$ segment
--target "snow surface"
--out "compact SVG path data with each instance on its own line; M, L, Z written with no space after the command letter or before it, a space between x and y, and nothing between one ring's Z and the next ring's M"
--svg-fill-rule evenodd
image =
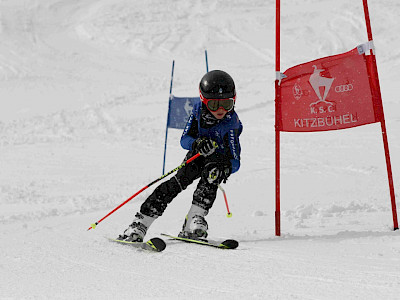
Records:
M2 0L0 4L0 96L0 299L144 299L148 298L197 299L397 299L400 292L400 232L393 230L384 154L379 124L334 132L307 134L282 133L282 237L274 236L274 26L275 0L136 1L130 0ZM242 137L242 167L225 185L233 218L227 218L221 193L208 217L210 236L234 238L241 242L238 250L227 251L170 241L163 253L148 253L109 243L104 237L115 237L125 229L152 188L144 192L100 224L95 230L86 231L89 226L161 174L171 67L172 59L176 60L173 93L178 96L197 96L198 81L205 72L204 49L208 49L210 68L228 71L236 81L238 93L237 111L244 125ZM298 63L347 51L367 40L361 1L296 0L282 2L282 71ZM369 0L370 11L386 117L396 195L400 198L400 105L399 92L400 43L398 39L400 4L397 0ZM162 232L177 233L190 206L193 187L180 194L149 230L148 237L157 236ZM185 153L179 146L180 130L170 130L167 157L167 171L179 165Z

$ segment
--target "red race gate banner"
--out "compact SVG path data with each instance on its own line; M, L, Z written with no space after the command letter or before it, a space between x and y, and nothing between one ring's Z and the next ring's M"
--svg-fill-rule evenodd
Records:
M308 132L344 129L372 123L380 122L384 148L392 210L394 230L399 230L398 223L395 195L386 128L379 83L379 79L375 57L367 0L362 0L368 36L368 42L348 52L319 59L290 68L284 74L280 73L280 0L276 0L276 40L275 47L276 55L275 108L275 235L281 236L280 207L280 131L297 132ZM369 51L369 55L364 54Z
M278 109L278 130L290 132L306 132L336 130L354 127L381 121L383 114L382 102L377 87L370 60L364 53L364 49L362 45L350 51L339 55L326 57L292 67L283 73L281 84L281 99Z

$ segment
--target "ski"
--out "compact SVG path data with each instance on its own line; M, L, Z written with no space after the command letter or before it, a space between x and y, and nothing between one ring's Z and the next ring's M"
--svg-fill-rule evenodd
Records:
M166 247L166 245L164 241L160 238L152 238L145 242L132 242L121 240L120 240L109 238L110 241L140 249L156 252L162 252Z
M193 243L201 245L209 246L218 248L223 249L233 249L237 248L239 244L238 241L232 239L222 240L213 240L201 238L196 239L192 239L174 236L167 234L161 233L161 235L167 237L171 239L177 240L189 243Z

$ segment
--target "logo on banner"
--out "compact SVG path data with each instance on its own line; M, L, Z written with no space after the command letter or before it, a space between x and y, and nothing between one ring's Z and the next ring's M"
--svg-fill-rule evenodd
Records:
M315 65L313 65L314 70L308 80L312 87L317 97L317 99L309 105L311 114L315 116L311 118L298 118L294 119L294 126L300 128L307 128L330 127L347 124L358 123L358 118L357 113L347 113L339 115L333 115L337 110L336 102L328 99L329 93L331 89L338 93L347 93L352 91L354 87L351 83L342 84L332 87L333 82L335 81L335 77L327 77L322 75L325 69L320 69ZM304 94L298 82L296 82L292 89L294 98L298 100L305 94L309 95L306 90ZM319 116L322 114L328 114L325 116Z
M318 98L318 100L310 104L310 109L312 114L335 112L336 110L336 106L335 102L327 100L327 97L331 88L333 82L335 78L323 77L320 73L326 70L322 69L318 69L316 65L313 65L314 71L312 75L310 76L309 81L314 91ZM321 96L321 91L323 93Z
M335 87L335 92L340 93L349 92L353 90L353 85L351 84L343 84L345 85L340 85Z
M191 102L188 98L185 102L184 107L185 112L187 117L189 117L193 109L193 107L192 100Z
M295 99L295 100L299 100L303 94L303 92L300 85L296 82L295 85L294 84L292 91L293 89L293 95Z

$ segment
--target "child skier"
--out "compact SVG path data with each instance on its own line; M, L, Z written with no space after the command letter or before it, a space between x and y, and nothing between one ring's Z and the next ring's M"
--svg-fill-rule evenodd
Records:
M201 80L199 85L201 101L195 104L180 141L182 147L189 151L186 156L185 161L198 153L202 154L197 158L178 171L176 175L167 181L159 185L141 206L140 211L136 214L132 224L117 238L121 240L142 242L149 227L155 219L162 215L168 205L180 192L184 190L195 180L201 178L193 195L192 205L185 219L182 230L178 236L192 238L207 237L208 226L204 217L207 215L215 200L219 183L226 182L228 177L240 168L240 149L239 136L242 131L242 125L234 109L236 97L235 84L230 75L223 71L215 70L205 74Z

